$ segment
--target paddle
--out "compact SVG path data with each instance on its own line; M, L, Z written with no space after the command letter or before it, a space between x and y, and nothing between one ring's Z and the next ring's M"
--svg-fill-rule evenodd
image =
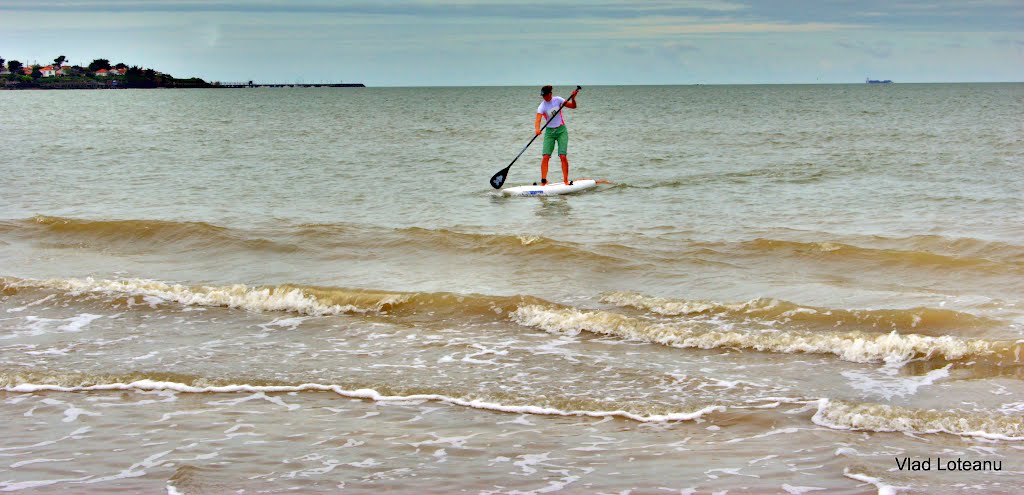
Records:
M507 167L496 173L490 180L491 186L496 189L500 189L505 181L507 177L510 168L535 140L540 134L535 134L533 137ZM567 100L565 100L555 113L547 121L541 129L543 131L554 118L559 115L562 109L567 103L573 99L575 95L573 95ZM582 89L579 85L575 88L577 92Z

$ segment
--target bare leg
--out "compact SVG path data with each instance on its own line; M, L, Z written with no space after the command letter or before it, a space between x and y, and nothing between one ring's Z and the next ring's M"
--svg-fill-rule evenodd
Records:
M542 177L541 185L546 185L546 177L548 173L549 165L550 155L543 155L541 166L541 179Z
M561 153L559 156L561 162L561 166L562 170L564 183L569 186L570 181L568 177L569 164L568 163L567 155Z

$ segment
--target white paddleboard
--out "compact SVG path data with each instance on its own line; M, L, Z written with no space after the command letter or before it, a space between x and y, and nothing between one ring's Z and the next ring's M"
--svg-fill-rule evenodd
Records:
M536 185L518 186L500 190L504 196L542 196L572 194L596 187L597 181L589 179L574 180L572 185L566 185L562 182L556 183L550 183L544 186Z

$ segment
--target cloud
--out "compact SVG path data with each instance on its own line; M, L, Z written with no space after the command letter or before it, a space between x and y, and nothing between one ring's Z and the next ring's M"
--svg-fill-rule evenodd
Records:
M844 48L851 50L855 50L877 58L889 58L893 53L893 45L888 42L881 42L867 43L860 41L854 41L840 40L835 42L835 45Z
M0 0L0 49L9 58L47 60L64 53L77 61L100 57L150 65L173 73L222 80L352 79L374 85L505 84L584 78L596 83L757 82L859 81L866 66L885 68L886 76L901 80L1021 80L1022 24L1024 13L1018 0L873 0L843 1L655 0L636 2L601 0L389 0L385 1L301 0ZM569 54L554 64L541 61L555 52Z
M1006 45L1020 47L1024 47L1024 40L1009 38L1011 37L1001 37L993 40L993 43L999 45Z
M876 18L883 17L887 17L891 15L888 12L870 11L868 12L862 12L854 14L854 15L858 16L871 18L872 17Z
M666 42L661 44L661 48L666 51L674 53L685 53L700 52L701 48L691 43L675 42Z
M201 28L200 33L200 39L204 42L207 47L213 47L217 45L221 38L221 30L219 25L215 24L211 24Z
M635 56L655 54L660 57L669 56L677 56L702 52L702 48L693 43L674 41L665 41L659 42L634 42L622 44L618 49L624 53Z
M634 27L623 30L623 34L637 36L655 36L689 34L751 33L800 33L833 31L857 28L862 26L849 24L817 23L748 22L720 22L718 23L669 24L656 26Z
M334 19L389 18L435 22L451 22L455 20L519 20L530 22L558 20L564 22L592 20L607 22L695 18L719 28L707 32L796 32L819 31L835 25L864 24L874 27L925 30L1019 31L1024 14L1018 0L865 0L855 2L819 2L809 6L810 2L794 0L743 3L736 0L650 0L642 2L630 2L607 0L564 0L560 2L545 0L400 0L379 1L359 0L209 0L4 0L0 5L0 13L26 12L54 15L77 13L102 13L112 15L143 14L227 14L238 20L251 20L262 17L314 16Z
M147 1L133 0L7 0L0 11L137 13L144 12L270 14L376 15L456 18L491 17L533 19L550 18L588 18L624 19L660 15L680 15L688 13L733 12L745 9L745 5L725 0L652 1L641 4L603 0L570 0L557 3L541 0L531 0L514 2L506 0L474 1L466 0L397 0L385 2L313 0L286 1L278 0L215 0L211 1L189 0L170 1L166 0Z

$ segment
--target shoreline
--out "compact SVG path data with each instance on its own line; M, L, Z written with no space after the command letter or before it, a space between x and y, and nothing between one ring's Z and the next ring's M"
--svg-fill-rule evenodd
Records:
M265 84L243 85L218 85L196 86L184 86L132 87L124 86L64 87L49 87L31 86L27 87L5 86L0 86L0 91L51 91L74 90L115 90L138 89L148 90L169 89L250 89L269 88L273 89L294 88L366 88L365 84L361 83L346 83L342 84Z

